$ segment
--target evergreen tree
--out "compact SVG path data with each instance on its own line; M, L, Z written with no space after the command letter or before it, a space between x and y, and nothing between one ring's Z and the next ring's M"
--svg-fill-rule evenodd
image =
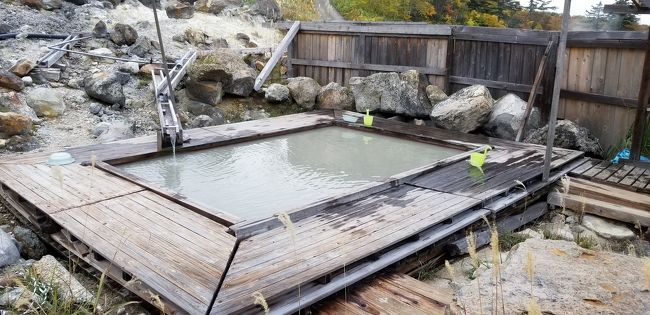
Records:
M631 14L617 14L615 15L611 15L610 20L610 27L612 30L629 31L635 30L638 25L639 19L635 15ZM623 5L629 5L631 4L629 0L617 0L614 4Z
M587 11L585 16L587 23L591 25L594 30L600 30L605 29L607 25L609 20L609 16L604 11L604 7L601 1L598 4L594 5Z
M529 12L542 11L554 10L558 7L550 5L551 1L552 0L531 0L529 1L528 10Z

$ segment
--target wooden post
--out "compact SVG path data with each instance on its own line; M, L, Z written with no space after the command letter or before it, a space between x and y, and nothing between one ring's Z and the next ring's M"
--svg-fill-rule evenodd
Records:
M640 160L641 150L647 117L647 106L650 96L650 30L649 28L648 37L648 43L646 48L643 72L637 101L637 106L631 146L630 160L635 161Z
M546 61L553 45L553 39L548 44L543 56L538 67L537 73L534 80L529 97L527 104L526 110L524 116L520 125L516 137L514 141L521 142L524 135L526 125L533 108L535 100L537 95L537 91L541 82L546 66Z
M543 170L543 180L548 182L550 175L550 170L552 158L552 154L555 136L555 131L560 97L561 83L564 73L566 44L570 18L570 14L571 0L565 0L563 14L562 26L560 40L558 48L553 92L551 110L549 117L547 141L546 151Z
M296 20L288 32L274 52L271 58L267 63L260 73L255 82L254 89L257 91L259 91L266 80L277 63L281 58L284 52L289 46L298 32L300 28L300 22Z

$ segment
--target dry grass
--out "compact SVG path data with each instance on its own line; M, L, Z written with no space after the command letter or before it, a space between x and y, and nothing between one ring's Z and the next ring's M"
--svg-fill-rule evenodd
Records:
M279 0L278 3L281 8L284 19L288 20L299 21L311 21L319 19L320 15L317 11L316 6L314 0Z
M450 280L452 283L456 283L455 272L455 271L451 265L448 260L445 260L445 268L449 275L450 279Z
M263 309L264 313L265 314L269 314L269 307L264 297L261 292L257 291L255 291L252 295L254 301L253 302L254 305L258 305Z
M476 239L473 231L470 231L466 238L468 246L468 252L470 256L472 266L476 271L480 266L480 260L477 253L476 248ZM483 311L479 277L476 277L477 287L478 292L479 304L480 313L482 314Z

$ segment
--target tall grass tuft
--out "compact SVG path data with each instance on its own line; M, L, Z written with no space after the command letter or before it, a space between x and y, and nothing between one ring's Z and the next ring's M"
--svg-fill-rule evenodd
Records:
M265 314L269 314L269 308L268 304L265 299L261 292L257 291L253 292L252 296L254 300L253 303L254 305L258 305L263 309L264 313Z
M566 203L565 201L568 196L569 190L570 192L570 188L571 182L570 184L570 179L567 175L563 175L565 176L562 176L560 182L561 182L562 190L562 198L561 205L562 203L563 212L566 212Z
M648 291L650 291L650 258L646 258L644 262L643 263L643 277L645 277L645 280Z
M541 308L537 302L534 298L531 298L526 308L528 313L528 315L542 315L542 313Z
M490 228L491 233L490 240L492 261L493 269L493 275L495 280L494 284L495 284L494 306L495 313L498 313L499 303L499 291L501 294L501 303L503 314L505 314L505 307L503 297L503 291L501 277L501 257L499 241L499 235L496 222Z
M455 272L455 271L451 265L448 260L445 260L445 268L449 275L450 279L450 281L454 284L456 283Z
M290 217L286 212L283 212L276 215L278 219L284 226L291 239L292 243L294 260L298 263L298 259L296 243L296 238L295 227ZM298 283L298 301L299 309L298 314L300 315L301 295L301 283Z
M468 252L470 256L471 264L476 272L480 266L480 260L477 253L476 248L476 238L474 233L470 229L470 231L466 238L468 246ZM476 278L478 293L479 304L480 314L483 314L482 300L481 296L480 283L479 277Z
M63 185L63 180L64 178L63 173L63 169L61 166L57 165L53 166L52 165L52 169L53 175L57 180L62 188Z

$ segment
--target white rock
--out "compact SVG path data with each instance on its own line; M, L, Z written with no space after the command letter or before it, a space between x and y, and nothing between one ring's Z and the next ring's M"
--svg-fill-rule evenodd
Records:
M46 255L32 265L35 274L39 280L47 284L53 285L56 289L61 298L70 299L79 304L90 303L93 301L93 294L88 291L72 274L51 255Z
M89 53L102 56L115 56L115 54L108 48L102 47L104 48L99 48L88 51L88 53Z
M619 223L596 216L588 214L585 214L582 221L582 225L598 234L598 235L607 239L629 239L635 237L635 233L630 229L623 224Z
M540 233L536 231L529 228L526 229L516 233L517 234L525 236L529 237L527 238L543 239L543 235Z
M36 88L27 94L27 103L35 112L38 117L56 117L62 115L66 108L66 106L62 97L58 91L48 88Z
M136 74L139 72L140 68L138 63L134 62L128 62L120 64L119 69L120 71L132 74Z
M24 82L26 86L30 86L33 85L33 79L29 76L24 76L23 78L22 76L22 81Z

